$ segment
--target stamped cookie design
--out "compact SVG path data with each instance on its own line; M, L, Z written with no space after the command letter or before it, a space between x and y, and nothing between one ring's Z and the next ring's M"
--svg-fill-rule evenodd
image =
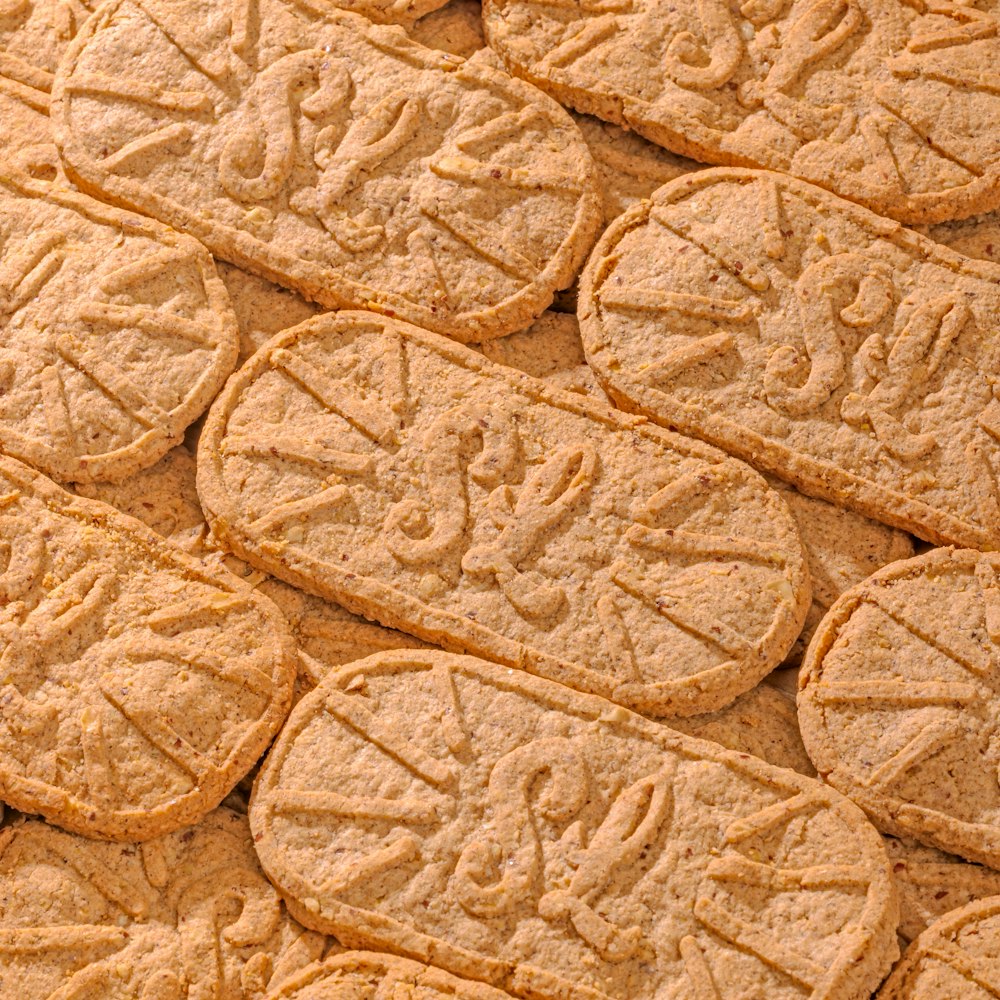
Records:
M294 676L292 640L275 606L230 575L210 569L106 505L67 494L19 462L0 458L0 594L5 602L0 617L0 799L84 835L120 840L144 840L196 820L217 803L261 755L288 713Z
M276 891L266 880L255 857L246 818L226 809L217 809L197 825L135 846L101 843L63 832L38 821L19 822L0 831L0 992L6 997L22 996L34 1000L137 1000L256 1000L322 956L328 943L323 936L306 930L288 915Z
M939 549L885 568L838 599L817 631L805 659L797 708L805 746L820 775L865 809L883 832L920 841L996 868L1000 863L1000 752L998 745L997 642L1000 638L998 613L1000 557L971 550Z
M251 826L263 867L306 926L338 934L345 945L432 956L446 970L540 1000L573 996L635 1000L716 993L737 985L773 1000L825 996L855 1000L868 996L895 955L896 904L881 841L852 804L816 781L686 737L591 696L475 658L415 651L379 655L340 670L299 703L262 768L251 803Z
M97 5L93 0L5 0L0 5L0 91L11 88L23 94L23 87L44 93L51 91L57 66L67 47Z
M785 655L800 627L809 601L807 575L794 523L780 499L749 468L710 449L545 384L414 327L361 312L322 316L273 339L231 380L210 413L199 447L198 489L210 526L226 547L262 570L427 641L479 653L658 714L692 714L720 708L748 689Z
M1000 872L984 866L966 862L956 856L907 840L891 837L884 837L901 907L898 934L906 941L912 941L931 924L949 912L986 897L1000 894Z
M932 925L909 947L889 978L877 995L877 1000L989 1000L1000 994L1000 896L994 896L950 912Z
M240 6L245 19L232 27L218 5L176 8L169 17L154 18L148 5L121 0L105 5L74 44L57 85L57 136L73 180L103 197L138 209L201 238L217 256L276 280L331 308L366 308L403 318L464 341L479 341L522 329L549 304L555 291L571 283L597 232L601 210L593 160L569 115L542 93L493 69L417 45L398 27L376 26L356 16L303 0L269 0ZM141 68L128 54L143 49Z
M996 484L1000 430L995 329L1000 318L1000 269L965 257L812 186L773 173L714 168L669 184L613 222L596 248L581 280L580 321L587 358L610 394L623 405L675 429L706 439L809 492L935 542L1000 547L1000 504Z
M994 138L1000 125L1000 94L990 75L1000 50L996 12L945 0L916 0L910 5L866 0L756 0L738 7L716 0L684 0L668 4L650 0L582 0L570 4L545 0L486 0L483 20L489 43L512 71L577 109L629 127L657 143L703 162L768 168L793 174L904 222L933 222L964 217L1000 205L1000 170Z
M182 438L185 428L200 415L232 370L236 360L237 328L226 290L203 246L154 222L101 204L50 182L55 176L54 148L44 145L24 149L0 169L0 448L59 480L81 482L121 478L154 462Z
M283 983L276 991L268 993L267 1000L329 1000L333 997L413 997L422 1000L509 1000L509 995L484 984L458 978L442 970L414 961L381 953L353 951L340 954L310 966Z

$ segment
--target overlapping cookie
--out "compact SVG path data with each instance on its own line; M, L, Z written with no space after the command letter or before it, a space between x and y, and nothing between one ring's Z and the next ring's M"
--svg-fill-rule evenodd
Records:
M987 1000L1000 993L1000 896L994 896L953 911L935 922L912 943L877 995L877 1000Z
M593 162L571 118L552 99L496 70L418 45L398 27L380 26L321 4L271 0L242 7L247 19L238 29L217 4L171 8L168 17L153 18L148 5L123 0L105 5L73 44L57 84L57 136L73 181L109 200L136 208L201 238L216 255L298 290L329 308L366 308L407 319L466 342L487 339L525 327L573 279L596 234L601 210ZM142 50L141 67L128 53Z
M336 933L350 947L375 947L428 958L458 975L481 980L534 1000L573 996L629 1000L742 991L781 1000L815 995L860 1000L876 986L895 954L896 902L881 841L853 804L813 780L678 734L595 697L478 659L437 652L384 653L341 669L299 703L263 766L251 804L251 826L262 865L299 919L314 928Z
M708 163L771 168L793 174L904 222L933 222L968 216L1000 205L1000 169L996 137L1000 122L1000 90L991 74L1000 51L996 10L938 0L899 3L852 0L753 0L738 7L714 0L684 0L668 4L647 0L583 0L567 3L544 0L486 0L483 13L487 40L510 69L574 108L629 127L672 150Z
M467 349L414 327L365 313L343 312L317 318L273 339L244 366L213 406L199 445L198 491L211 528L225 546L258 568L435 644L473 651L658 714L688 715L720 708L751 687L784 656L801 627L808 603L808 579L795 526L783 503L749 468L717 452L490 362Z
M820 626L807 653L797 705L804 744L820 775L865 809L879 828L997 868L1000 863L1000 752L997 745L997 645L1000 635L1000 557L971 550L938 549L912 559L892 564L840 597Z
M81 482L120 478L151 464L182 439L184 431L219 390L236 362L237 330L229 300L208 253L197 242L146 219L100 204L49 182L55 176L54 149L45 145L21 150L18 158L0 161L0 448L60 480Z
M294 675L294 651L288 629L274 605L226 572L214 571L106 505L68 494L21 463L0 458L0 727L0 799L86 836L132 841L151 838L197 820L216 805L260 756L289 712Z
M1000 409L994 330L1000 317L1000 269L971 260L810 185L774 173L715 168L671 183L612 223L595 250L581 280L580 321L587 359L615 400L672 428L706 439L817 496L935 541L982 547L1000 546L1000 506L996 486Z
M323 936L306 930L289 916L278 895L259 869L245 816L218 808L197 825L135 846L101 843L63 832L38 821L21 821L0 831L0 995L41 1000L196 1000L256 1000L323 956L329 945Z

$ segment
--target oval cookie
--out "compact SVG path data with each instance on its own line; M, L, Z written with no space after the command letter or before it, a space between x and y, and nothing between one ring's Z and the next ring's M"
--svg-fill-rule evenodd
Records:
M1000 318L1000 268L966 259L902 227L807 184L777 174L717 168L669 184L613 222L594 251L581 280L580 321L587 358L610 394L622 405L670 427L712 442L811 493L933 541L988 548L1000 546L1000 503L996 487L1000 414L995 328Z
M649 0L485 0L484 25L488 41L511 71L553 94L567 105L631 128L663 146L703 162L769 168L801 177L889 216L913 223L964 217L1000 205L1000 175L996 140L1000 109L991 72L999 53L996 12L948 2L881 3L868 0L755 0L738 7L719 0L683 0L670 4Z
M82 482L121 478L155 461L182 438L184 431L219 390L236 362L237 330L230 302L209 255L200 244L153 222L98 203L20 170L15 162L0 165L0 448L59 480Z
M347 946L394 950L537 1000L572 997L642 1000L736 988L777 1000L814 996L866 998L895 954L896 904L880 839L855 807L825 785L674 732L590 695L471 657L415 651L381 654L340 670L299 703L262 768L251 803L251 826L262 865L300 919L315 928L336 933Z
M831 609L815 635L804 662L798 701L799 720L806 748L820 775L865 809L883 832L909 837L993 867L1000 865L1000 756L996 734L1000 702L995 681L997 642L1000 637L1000 556L968 550L937 549L916 558L892 564L843 595Z
M327 942L292 919L259 868L246 819L227 809L216 809L197 825L135 846L101 843L66 833L38 821L21 822L0 831L0 923L3 927L0 993L6 997L124 1000L255 1000L322 956Z
M167 19L154 20L144 5L121 0L104 6L74 43L57 86L57 135L74 181L112 201L134 207L200 237L216 255L288 286L331 308L364 308L394 315L465 341L488 339L524 327L548 305L555 291L571 283L598 230L601 209L593 162L571 118L548 97L505 74L411 42L400 28L383 26L316 4L269 0L245 7L250 13L244 34L224 29L223 8L178 6ZM141 80L126 54L138 46L144 50Z
M288 713L294 676L294 653L288 629L274 605L228 573L210 569L107 505L67 494L19 462L0 458L0 799L84 835L117 840L144 840L194 821L216 805L264 751Z
M321 963L313 964L287 980L275 991L268 993L266 1000L327 1000L338 997L413 997L422 1000L509 1000L509 995L484 984L458 978L442 970L411 960L380 953L353 951L336 955Z
M799 630L808 602L807 575L795 526L779 498L747 467L695 442L668 434L502 366L424 330L364 313L341 312L317 318L273 339L243 367L214 405L199 446L198 489L209 523L224 545L259 568L365 615L440 645L472 651L659 714L693 714L721 707L755 684L785 653Z
M1000 896L994 896L953 911L934 923L910 945L903 957L877 995L878 1000L992 1000L1000 991Z

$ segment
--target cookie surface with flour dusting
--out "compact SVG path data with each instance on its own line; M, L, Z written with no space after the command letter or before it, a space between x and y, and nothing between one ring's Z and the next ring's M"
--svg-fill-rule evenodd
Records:
M705 995L738 987L777 1000L825 996L856 1000L869 995L895 955L896 904L881 840L849 801L811 779L676 733L597 698L477 659L436 652L383 653L342 669L300 702L264 764L251 801L251 825L263 867L306 926L333 932L349 947L378 947L433 960L450 971L538 1000L571 996L632 1000Z
M618 404L685 433L700 437L816 495L934 542L1000 547L1000 503L996 478L1000 465L1000 390L994 329L1000 316L1000 268L965 258L915 233L808 184L774 173L716 168L664 185L652 198L616 219L599 242L581 278L580 322L587 359Z
M234 5L246 18L234 23L218 4L157 4L168 16L153 17L147 6L121 0L104 6L74 42L57 80L53 110L60 146L73 181L105 198L143 211L201 239L218 256L284 284L331 308L366 308L394 315L468 342L499 336L527 325L575 275L596 235L602 210L593 161L570 116L547 96L504 73L412 42L399 27L380 25L324 5L277 0Z
M365 313L342 312L316 318L272 340L245 365L213 406L199 445L198 492L213 532L226 547L262 570L431 642L489 656L659 714L689 715L720 708L748 689L784 656L801 627L808 601L808 580L798 534L784 504L750 468L715 451L504 367L434 334Z

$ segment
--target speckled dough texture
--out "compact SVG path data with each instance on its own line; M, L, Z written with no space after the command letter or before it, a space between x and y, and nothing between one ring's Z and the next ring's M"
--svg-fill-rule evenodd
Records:
M408 31L411 38L419 43L428 47L442 50L467 59L485 46L482 23L482 12L479 0L450 0L443 7L420 18Z
M296 915L311 927L336 933L346 946L389 949L536 1000L577 997L593 1000L679 1000L720 991L785 1000L867 998L895 956L896 902L881 840L855 807L825 785L654 724L603 700L475 658L415 651L377 655L340 670L300 702L267 759L255 786L249 817L261 863Z
M813 494L933 541L987 548L1000 546L1000 510L996 482L1000 410L996 330L1000 317L1000 268L960 255L809 184L774 173L717 168L674 181L612 223L595 249L581 279L579 318L588 361L616 402L674 429L703 438Z
M201 414L234 368L238 331L226 291L203 246L154 222L96 202L45 180L54 149L42 145L0 163L0 448L59 480L80 482L121 478L153 463L182 438L186 427ZM21 169L29 163L44 167L40 170Z
M810 591L800 541L786 506L750 468L715 451L493 363L465 348L415 327L363 313L343 312L317 318L273 339L231 380L212 408L199 445L198 490L209 524L225 546L251 564L364 615L448 648L478 653L659 714L691 714L718 709L749 689L787 653L805 617Z
M994 896L950 912L936 922L911 944L887 981L877 995L877 1000L989 1000L997 995L1000 978L1000 896Z
M1000 761L996 732L1000 701L996 688L995 654L1000 634L1000 556L968 550L938 549L916 558L892 564L840 597L812 639L803 668L797 707L805 746L820 775L866 810L879 828L994 867L1000 866L1000 787L996 778Z
M331 308L366 308L405 319L467 342L488 339L525 327L548 306L555 291L571 283L597 233L602 207L593 161L571 117L550 98L501 71L413 43L399 27L373 25L363 18L306 2L267 0L245 6L246 22L232 27L225 7L214 2L158 3L160 18L130 0L104 5L77 39L61 66L53 106L60 148L73 181L107 199L136 208L200 238L217 256L282 283Z
M738 7L721 0L558 0L486 0L483 13L487 40L511 71L548 91L567 105L629 127L668 148L707 163L768 168L793 174L904 222L933 222L967 216L1000 206L1000 164L997 157L1000 104L992 72L1000 51L995 3L985 10L964 4L927 0L753 0Z
M10 805L87 836L130 841L147 839L195 821L216 806L263 752L289 712L294 675L294 650L287 627L273 604L228 573L205 566L105 504L67 494L40 475L12 459L1 458L0 469L0 797Z
M0 831L0 922L3 926L0 995L36 1000L254 1000L323 956L327 942L292 919L257 865L246 817L218 808L197 825L135 846L101 843L60 831L38 821L21 821Z

